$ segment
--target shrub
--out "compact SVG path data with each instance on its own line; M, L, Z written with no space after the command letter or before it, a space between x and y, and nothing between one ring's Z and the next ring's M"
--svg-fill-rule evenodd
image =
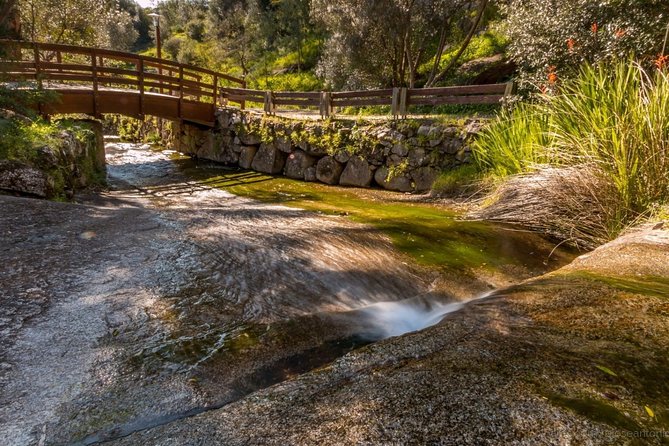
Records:
M594 196L599 198L583 204L583 209L594 206L606 208L608 234L614 235L627 224L659 205L669 202L669 74L663 71L648 72L636 63L623 61L615 64L597 66L585 65L576 79L564 83L556 96L544 95L536 102L521 105L511 112L502 113L480 136L474 144L474 158L479 168L502 177L536 170L540 167L548 165L556 167L586 166L592 177L598 177L592 184L610 183L614 192L603 195L608 188L597 186Z
M602 1L580 0L553 1L537 0L512 0L502 5L502 12L506 15L505 26L510 39L509 54L519 66L521 73L521 86L534 87L549 86L548 77L553 74L561 78L574 76L583 62L596 63L623 57L632 52L640 58L654 59L661 51L667 25L667 9L669 5L668 0L614 0Z

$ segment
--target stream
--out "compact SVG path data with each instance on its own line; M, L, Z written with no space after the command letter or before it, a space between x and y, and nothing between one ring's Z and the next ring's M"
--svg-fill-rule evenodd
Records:
M439 273L408 261L382 232L342 216L320 214L237 196L218 188L205 178L220 174L222 168L212 165L198 166L168 150L155 150L145 145L111 142L107 144L109 191L79 197L77 204L54 203L0 196L7 212L1 221L4 239L0 260L10 265L0 278L9 285L0 293L0 303L13 302L0 322L3 331L0 376L0 438L10 439L3 444L98 444L219 408L261 389L323 367L356 348L438 324L447 314L461 309L467 302L449 291ZM531 246L534 258L549 258L553 245L535 236L508 235L509 250L520 255ZM558 251L556 264L546 264L546 270L564 264L571 256ZM470 298L482 298L488 293L479 286L471 289Z

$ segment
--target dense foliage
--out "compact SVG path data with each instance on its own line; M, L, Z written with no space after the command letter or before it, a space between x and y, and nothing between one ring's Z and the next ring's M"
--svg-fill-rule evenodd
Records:
M602 0L598 1L584 0L510 0L504 4L502 10L505 16L505 28L510 40L509 54L519 65L522 81L540 89L549 89L560 79L573 76L582 63L593 63L627 57L634 53L637 58L651 62L661 56L668 20L669 0Z
M544 95L537 102L520 104L513 111L504 113L480 136L475 147L475 158L480 168L502 177L543 169L547 166L567 168L576 165L581 172L588 171L599 178L599 185L610 185L609 189L600 186L593 193L593 200L607 201L602 207L611 214L608 229L620 229L637 217L669 202L669 73L665 70L654 69L650 73L634 62L623 61L613 64L585 65L575 80L565 81L558 95ZM586 208L597 203L582 203Z
M19 0L23 34L31 40L58 43L64 43L129 49L138 38L138 34L133 25L131 16L128 12L121 9L118 2L114 0L103 1L95 0Z

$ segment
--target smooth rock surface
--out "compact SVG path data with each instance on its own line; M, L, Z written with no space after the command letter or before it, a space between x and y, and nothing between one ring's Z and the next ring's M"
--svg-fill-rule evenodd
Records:
M323 183L331 185L335 185L339 183L339 180L344 167L331 156L325 156L318 161L316 168L316 178Z
M0 160L0 189L16 193L32 195L44 198L51 196L54 188L53 181L46 173L38 169L19 162Z
M284 174L290 178L301 180L305 180L307 169L315 165L316 159L308 155L304 152L300 150L297 150L289 155L286 161Z
M370 187L373 177L373 173L367 161L360 157L354 156L349 160L340 177L339 184L343 186L364 187Z
M282 172L286 161L286 154L283 152L278 150L271 144L261 144L259 149L255 156L251 165L251 168L256 171L271 174L278 174Z
M389 175L390 171L388 167L382 166L375 171L374 178L377 184L378 184L384 188L390 190L402 192L409 192L414 190L411 179L403 175L397 175L389 179Z

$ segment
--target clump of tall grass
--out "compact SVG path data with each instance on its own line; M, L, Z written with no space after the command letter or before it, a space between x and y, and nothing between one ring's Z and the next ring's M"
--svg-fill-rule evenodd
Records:
M599 194L586 194L589 198L582 205L582 213L597 207L606 215L606 232L608 237L617 235L620 230L646 213L655 206L669 202L669 76L666 71L656 70L650 73L634 62L620 62L610 65L584 66L574 80L566 81L555 95L545 95L535 102L521 104L512 111L504 112L485 130L475 144L474 157L479 168L500 177L539 171L547 167L580 168L593 177L592 184L608 184L613 187L601 187Z

